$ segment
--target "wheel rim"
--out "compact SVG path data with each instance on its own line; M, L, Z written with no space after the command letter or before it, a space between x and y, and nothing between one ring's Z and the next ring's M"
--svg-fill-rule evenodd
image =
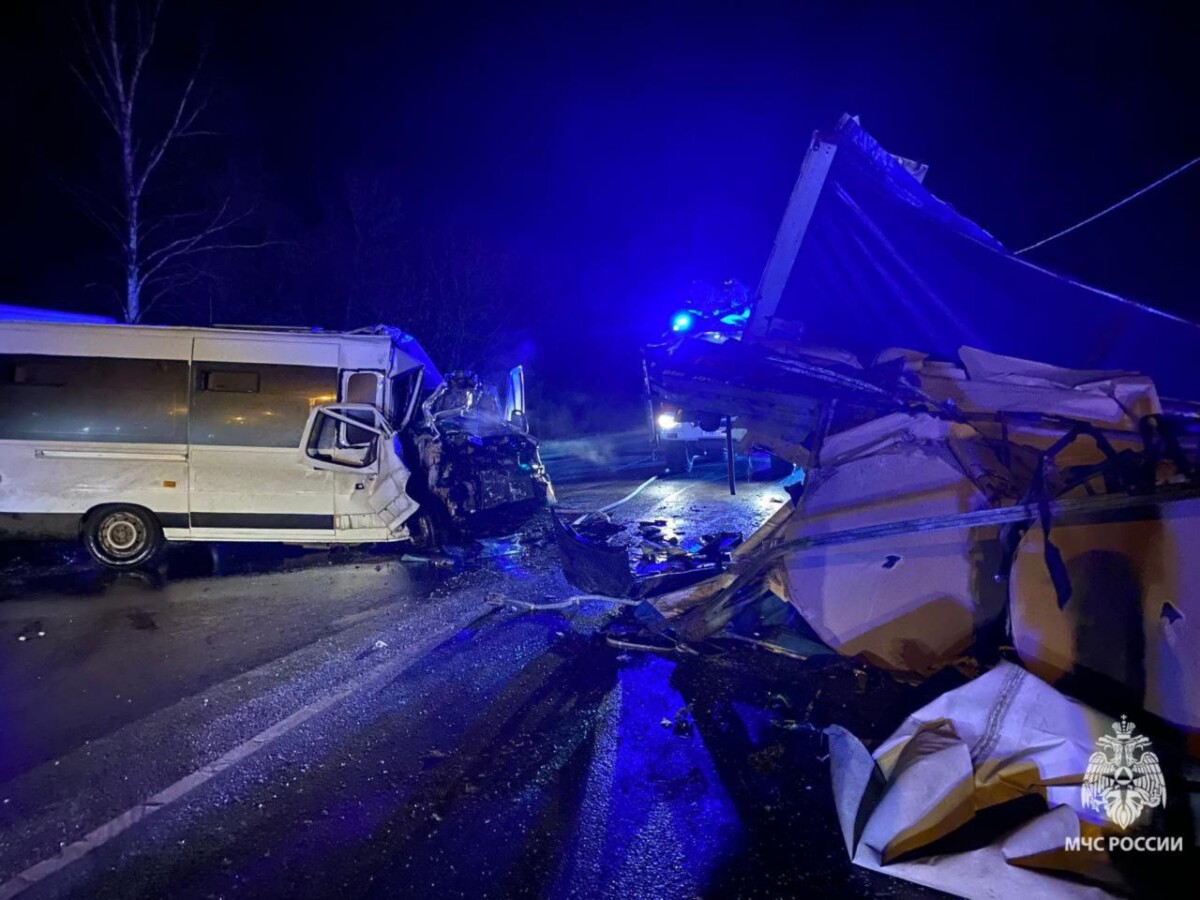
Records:
M104 519L98 530L97 541L101 550L109 557L123 560L135 557L143 551L148 539L148 530L146 524L139 516L126 512L117 512L111 514Z
M435 531L433 523L428 514L419 514L412 519L413 525L410 534L414 546L420 549L426 549L433 546L435 538Z

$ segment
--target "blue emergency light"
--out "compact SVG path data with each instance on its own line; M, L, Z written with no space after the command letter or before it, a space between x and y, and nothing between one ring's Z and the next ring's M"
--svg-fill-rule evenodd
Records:
M690 311L680 311L673 316L671 320L671 331L678 333L682 333L691 330L695 323L695 317Z

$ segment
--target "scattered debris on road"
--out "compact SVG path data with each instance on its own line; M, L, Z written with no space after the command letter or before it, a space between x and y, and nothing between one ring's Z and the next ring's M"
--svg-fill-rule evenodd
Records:
M729 532L702 535L694 539L671 531L666 520L638 523L634 528L616 523L603 513L583 517L570 526L556 512L553 516L556 537L568 579L582 590L614 597L648 597L679 589L719 573L729 564L732 552L743 540L740 534Z

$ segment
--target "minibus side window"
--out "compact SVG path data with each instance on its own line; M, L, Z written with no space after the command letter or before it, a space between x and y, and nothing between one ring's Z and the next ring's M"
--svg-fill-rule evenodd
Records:
M297 447L310 411L316 406L335 402L339 375L335 368L277 364L195 360L190 414L188 421L190 443L197 445L220 446Z
M30 354L0 354L0 439L77 442L182 444L187 442L188 363L183 360Z
M204 389L209 391L241 393L259 393L259 376L258 372L234 371L209 371L205 373Z
M357 447L347 447L343 439L343 430L347 428L353 431L355 427L328 413L331 408L337 416L356 417L364 415L363 410L348 410L342 407L335 406L319 409L303 450L309 458L352 468L365 468L375 462L377 446L373 439L377 436L376 430L360 429L370 439ZM375 416L368 412L364 416L375 426Z
M379 390L382 379L378 373L365 371L350 373L345 379L342 401L346 403L360 403L378 406L379 400ZM342 447L357 448L368 446L374 438L374 433L366 429L361 429L343 423L340 442ZM369 412L348 410L344 413L350 418L355 418L367 424L374 425L374 418Z
M59 387L66 386L68 380L66 368L60 364L46 363L28 363L12 367L11 383L18 385L24 385L44 387Z

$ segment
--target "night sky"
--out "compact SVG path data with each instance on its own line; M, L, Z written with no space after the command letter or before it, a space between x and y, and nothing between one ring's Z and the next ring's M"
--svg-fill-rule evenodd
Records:
M693 282L757 281L811 132L849 111L889 150L930 163L926 186L1011 246L1019 248L1098 210L1200 153L1198 27L1166 5L1122 3L547 4L228 2L168 1L156 62L161 78L178 78L203 43L210 103L205 124L220 132L190 165L185 177L247 200L256 236L281 243L251 261L224 254L210 263L222 276L220 320L281 321L301 310L309 324L343 327L336 260L314 276L311 261L340 241L335 207L348 178L381 184L410 232L455 234L506 260L508 287L527 299L503 304L505 356L524 356L541 379L585 390L609 371L618 386L636 382L636 345L658 334ZM114 313L113 300L98 284L114 278L103 236L82 216L69 185L102 182L107 151L98 120L66 69L73 50L72 3L8 0L1 15L4 236L0 251L0 302ZM1118 213L1030 256L1106 290L1197 317L1195 236L1200 232L1199 167ZM211 310L167 304L151 321L206 321Z

